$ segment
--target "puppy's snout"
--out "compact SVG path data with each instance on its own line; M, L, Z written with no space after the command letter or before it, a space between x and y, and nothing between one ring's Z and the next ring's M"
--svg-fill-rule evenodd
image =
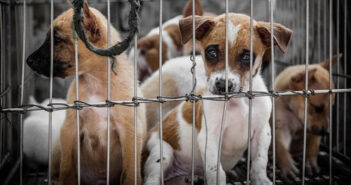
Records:
M312 134L321 136L325 136L329 134L328 130L329 129L325 127L321 127L321 128L316 126L312 126L311 131Z
M223 79L218 79L217 81L216 79L215 86L218 92L223 93L227 92L226 91L226 81ZM228 80L228 92L231 92L233 88L233 84L232 82Z
M28 57L26 61L29 66L32 66L35 60L31 57Z

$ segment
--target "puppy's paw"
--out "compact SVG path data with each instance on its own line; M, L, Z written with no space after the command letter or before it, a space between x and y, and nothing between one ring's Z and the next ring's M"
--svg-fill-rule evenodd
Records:
M272 185L272 183L265 174L263 174L257 177L253 177L252 180L252 185Z
M319 166L318 166L316 158L315 160L311 160L307 159L306 162L306 172L308 176L313 176L317 174L319 174L320 170Z
M238 176L236 172L233 170L228 171L224 172L226 173L227 180L230 181L235 181L236 180Z
M296 168L294 160L291 157L284 162L279 165L281 170L281 176L288 182L296 178L297 174L299 174L299 170Z

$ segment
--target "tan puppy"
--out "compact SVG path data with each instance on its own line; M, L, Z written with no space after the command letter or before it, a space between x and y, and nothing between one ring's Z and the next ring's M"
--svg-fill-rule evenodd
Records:
M303 141L304 109L304 97L297 95L291 96L284 96L276 98L276 132L277 154L277 159L278 165L281 169L283 177L287 180L290 178L294 178L299 171L296 167L290 151L293 149L298 151L302 151ZM307 130L308 132L307 137L306 170L307 174L311 175L319 172L317 160L319 149L320 140L322 135L328 132L329 114L329 94L319 94L309 96L308 101ZM293 90L301 90L305 89L305 65L296 65L287 68L278 75L274 85L276 91ZM329 59L317 64L310 64L309 66L308 81L309 89L329 89ZM336 62L337 56L333 56L333 66ZM293 144L294 148L290 148Z
M53 175L59 175L59 185L77 184L77 139L80 139L81 173L81 180L82 184L100 185L106 184L107 146L107 108L85 108L79 112L80 119L79 138L76 137L76 111L71 109L67 110L67 115L60 134L60 141L55 144L53 156ZM110 173L110 184L116 184L129 185L134 184L134 125L133 108L124 106L116 106L111 108L110 118L111 122ZM96 55L87 49L83 43L79 40L78 46L79 64L79 100L89 103L104 102L107 98L107 71L108 67L107 58ZM53 24L54 30L54 76L60 77L64 78L75 74L74 45L71 28L73 10L69 9L56 18ZM133 77L133 68L124 53L116 57L119 65L115 69L117 76L111 71L111 100L128 100L132 99L133 93ZM107 47L107 20L98 10L91 8L85 2L84 7L84 19L83 23L90 40L96 46L102 48ZM28 58L27 62L34 71L49 76L50 46L50 33L43 45ZM145 120L145 113L143 105L138 108L137 153L138 159L137 180L137 184L141 185L140 165L141 148L146 131ZM67 103L72 104L76 98L75 89L76 82L73 82L67 96ZM119 33L111 26L111 44L120 41ZM142 96L141 92L137 93Z
M181 18L186 17L192 15L192 0L189 0L184 8L183 15L179 15L163 23L162 42L162 62L164 63L168 60L177 57L190 54L192 47L191 42L185 45L181 44L181 35L179 29L178 23ZM138 77L140 81L143 81L154 72L159 68L159 27L153 29L145 36L140 39L137 44L138 50L138 59L137 63L138 67ZM204 15L200 0L195 0L196 15ZM132 48L129 54L130 60L134 62L134 48Z
M220 101L196 101L196 117L195 148L195 175L201 176L204 174L208 185L216 184L217 171L219 169L219 185L226 184L225 172L230 172L240 159L247 149L248 135L248 124L249 100L245 98L235 98L228 101L223 127L223 138L221 154L221 162L217 170L217 163L219 145L218 145L221 127L223 110L224 102ZM164 165L165 181L182 176L189 176L192 152L192 104L188 102L183 102L168 113L163 120L163 141L159 137L159 126L154 127L149 133L145 148L145 159L144 172L146 185L160 184L160 161ZM203 60L197 60L203 63L205 74L206 88L198 93L205 96L225 94L225 14L216 17L196 16L195 20L196 28L196 38L201 44L201 52ZM228 92L233 93L241 91L248 91L249 85L250 41L250 17L242 14L229 13L229 47ZM254 97L252 105L251 156L252 163L251 170L251 182L255 185L264 185L273 184L267 177L266 170L268 159L268 150L271 139L269 121L271 110L271 101L269 97ZM268 91L259 72L263 57L270 48L270 23L254 21L253 30L254 53L253 64L253 91ZM291 30L279 24L274 24L274 41L282 51L286 52L291 35ZM181 31L183 44L187 42L192 38L192 17L180 19L179 26ZM163 159L160 159L160 142L163 142Z

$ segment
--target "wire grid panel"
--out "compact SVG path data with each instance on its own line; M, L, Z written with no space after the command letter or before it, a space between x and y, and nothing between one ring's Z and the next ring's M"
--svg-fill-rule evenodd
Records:
M160 111L162 113L162 103L169 101L184 101L189 100L194 102L199 100L222 101L228 102L232 98L249 98L250 102L255 97L268 96L272 97L273 103L275 98L279 96L298 95L304 96L305 100L304 141L304 155L305 156L306 145L307 106L308 96L316 94L329 93L330 95L330 101L332 101L332 93L346 93L351 92L351 89L347 89L345 84L344 89L333 89L332 82L331 80L329 89L321 90L308 90L308 83L307 78L305 84L305 90L297 91L290 91L278 92L273 90L266 92L258 92L252 91L251 85L249 92L241 92L232 94L228 94L228 78L226 74L226 94L222 96L196 96L193 91L186 95L179 97L162 97L162 77L161 75L162 67L161 55L159 64L160 68L160 88L160 93L157 98L147 99L137 96L136 91L136 80L134 86L134 97L132 100L114 101L109 98L104 102L89 104L85 102L79 101L78 92L78 82L76 85L76 95L77 95L75 104L65 105L52 103L52 90L50 92L50 101L51 105L47 106L33 105L25 106L23 103L23 87L21 94L21 103L22 107L12 108L2 108L2 112L16 112L21 113L30 111L43 110L49 112L66 109L77 109L77 128L79 128L79 110L89 107L105 107L108 109L112 106L116 105L133 106L135 107L141 103L160 102ZM309 22L308 20L309 16L306 16L306 55L305 53L306 76L308 76L309 50ZM332 184L332 172L333 140L332 132L330 132L329 142L330 170L329 174L330 184ZM273 49L273 23L274 11L272 7L272 1L269 1L270 5L271 39L271 46ZM195 56L195 21L193 21L193 55L190 60L196 65ZM160 0L160 23L159 27L160 43L162 43L162 0ZM332 1L329 1L329 22L329 29L332 30ZM332 61L332 32L330 31L329 40L329 60ZM250 172L250 147L249 148L247 166L247 182L249 182ZM226 39L226 71L228 70L228 39ZM253 55L252 50L253 46L252 37L252 31L253 27L251 22L251 31L250 37L251 43L250 45L251 49L250 55ZM330 130L332 130L332 106L332 102L330 102ZM302 183L304 183L305 173L304 174L305 164L305 157L302 162L303 164ZM52 89L53 70L51 66L50 77L50 89ZM252 80L252 58L251 56L250 65L250 85ZM274 50L272 50L272 71L275 72L274 63ZM51 24L53 20L53 1L51 1ZM309 15L309 1L306 1L306 15ZM51 45L51 65L52 67L53 59L53 45ZM79 152L78 155L78 185L80 180L79 166ZM107 172L109 171L109 151L107 154ZM24 67L22 68L22 87L24 84ZM192 162L192 183L193 185L194 173L193 171L194 167L194 163ZM228 17L228 0L226 0L226 17ZM275 184L275 164L273 167L273 180ZM162 131L162 114L160 113L160 127ZM25 61L24 57L25 55L25 47L23 47L23 66ZM161 147L160 148L161 160L163 155L162 147L162 143L160 143ZM251 0L251 21L253 20L252 8L253 4ZM24 33L23 46L26 46L25 31ZM78 63L77 51L77 47L75 47L76 59L76 63ZM193 72L193 85L196 85L195 75ZM272 85L274 82L275 74L272 72ZM21 166L20 172L22 172L22 151L21 153L21 160L20 164ZM163 177L162 163L160 163L161 167L161 177ZM193 118L193 134L194 132L195 118ZM49 136L49 146L51 145L51 133ZM333 76L332 70L330 70L330 80ZM20 173L20 182L22 185L22 173ZM76 70L76 80L78 77L78 67ZM52 118L50 115L49 124L51 126ZM108 68L108 76L110 79L110 68ZM162 53L162 44L160 44L160 53ZM275 152L273 152L273 161L275 161ZM107 173L107 183L109 181L109 173ZM251 117L249 117L249 127L251 124ZM275 137L273 137L273 147L275 144ZM193 16L195 11L195 5L193 7ZM25 28L26 23L25 18L23 23ZM344 96L345 100L344 106L346 106L346 96ZM79 148L80 144L78 139L77 147ZM136 72L134 72L134 79L136 79ZM162 132L160 132L160 137L162 141ZM49 173L51 169L50 162L49 163ZM50 176L48 176L49 182L50 184L51 182ZM24 7L24 15L26 15L26 10ZM345 15L347 15L347 10L345 7ZM332 64L330 61L330 69L332 69ZM110 85L110 80L108 80L108 88ZM273 112L273 120L275 120L275 115ZM51 147L49 147L49 154L51 153ZM110 20L110 16L108 12L108 20ZM249 143L247 144L250 146L250 139L248 139ZM194 161L194 155L193 153L192 161ZM346 39L345 40L345 46L347 46ZM134 71L136 71L136 66L134 66ZM347 22L345 17L345 26ZM108 31L110 26L108 22ZM79 135L79 129L76 134ZM192 143L194 146L194 137ZM225 22L229 22L227 18ZM227 32L226 33L226 38L228 37ZM343 122L347 122L345 118ZM343 137L347 137L345 133ZM340 152L338 148L336 152ZM250 103L250 110L252 106ZM51 42L53 39L51 36ZM24 1L25 6L26 1ZM134 157L136 158L136 153ZM163 185L163 180L161 182ZM135 40L137 40L136 36ZM108 90L109 94L110 90ZM275 150L274 146L273 150Z

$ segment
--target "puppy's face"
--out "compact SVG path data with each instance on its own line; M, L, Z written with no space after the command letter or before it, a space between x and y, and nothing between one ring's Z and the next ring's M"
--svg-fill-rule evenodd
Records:
M137 47L138 49L137 53L138 59L137 63L138 67L138 76L141 81L148 76L158 69L159 65L159 60L160 52L159 48L160 45L159 34L152 34L154 35L146 36L144 37L139 40L138 41ZM162 44L162 63L164 63L167 59L167 53L168 49L167 45L163 39ZM130 58L134 63L134 48L133 48L130 53Z
M308 123L307 128L309 133L316 135L323 135L328 133L329 117L329 94L317 94L315 95L310 95L308 99L308 113L307 117ZM309 89L318 90L325 89L329 89L329 61L327 60L319 64L314 64L309 67L308 79ZM305 89L305 80L306 78L304 69L291 77L289 87L293 90L300 90ZM297 110L297 115L299 115L299 119L303 122L304 118L304 97L300 96L291 96L291 102L289 105L292 110ZM337 56L333 56L333 66L336 62ZM332 97L333 98L332 102L334 102L335 93ZM334 83L332 87L334 89ZM338 56L341 57L341 55Z
M226 31L225 14L214 18L202 16L196 16L195 20L196 28L195 35L197 40L199 40L201 44L201 53L205 62L205 65L209 91L214 94L221 94L225 93L225 39ZM250 69L250 17L240 14L229 13L228 57L228 92L230 93L237 92L248 86ZM262 60L268 52L270 48L270 24L265 22L258 22L254 21L253 26L253 64L252 72L254 77L259 73ZM291 36L291 30L279 24L274 24L274 43L285 53ZM192 17L188 17L180 20L180 27L183 44L192 38Z
M53 27L54 28L53 33L53 48L54 52L53 61L53 77L61 77L63 78L74 74L75 70L75 58L74 41L72 37L72 31L71 27L72 23L73 10L69 9L63 13L58 17L54 20ZM42 46L33 53L27 58L27 64L36 72L47 77L50 76L50 59L51 31L49 30L46 38ZM83 23L90 41L96 45L101 47L101 43L98 42L101 37L99 28L100 24L97 20L93 13L89 9L87 4L85 2L84 9L84 13L85 17ZM86 70L87 65L86 61L92 54L85 46L79 39L78 45L79 67L79 72Z

